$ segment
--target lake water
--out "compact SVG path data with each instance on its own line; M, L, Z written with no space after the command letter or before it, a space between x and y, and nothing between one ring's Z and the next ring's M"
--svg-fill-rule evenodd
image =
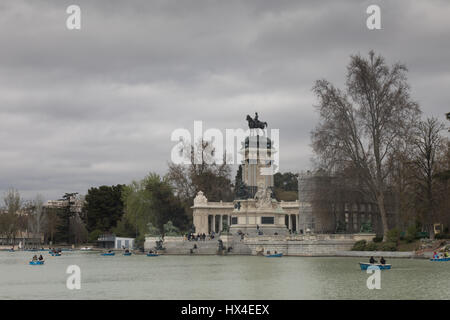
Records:
M36 253L32 252L0 252L0 299L450 299L450 262L431 262L427 260L403 259L389 259L393 269L381 271L381 290L369 290L366 285L366 280L370 275L360 270L358 262L367 258L295 257L271 258L251 256L170 256L148 257L144 255L123 256L119 253L112 257L102 256L95 252L65 252L59 257L52 257L46 252L36 252L43 255L46 261L44 266L30 266L27 261ZM70 290L66 288L66 281L69 276L66 272L68 265L78 265L81 269L81 290Z

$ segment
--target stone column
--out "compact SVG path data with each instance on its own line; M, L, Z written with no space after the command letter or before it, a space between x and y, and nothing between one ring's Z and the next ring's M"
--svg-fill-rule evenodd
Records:
M204 232L206 235L208 232L208 215L206 212L203 217L203 223L202 227L203 229L202 233Z
M216 232L216 224L215 219L216 215L214 214L213 213L212 224L212 231L215 232Z
M296 230L295 231L299 232L300 228L299 230L299 214L297 214L295 215L296 219L296 229L295 227Z
M292 216L290 213L288 216L288 229L291 230L292 230Z
M221 232L223 228L223 215L220 215L219 230L219 232Z

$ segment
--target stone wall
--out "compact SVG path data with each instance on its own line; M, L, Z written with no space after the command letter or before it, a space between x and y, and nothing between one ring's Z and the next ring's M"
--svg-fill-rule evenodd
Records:
M387 257L396 258L418 258L415 253L414 251L403 252L397 251L340 251L339 253L338 251L338 256L347 257L370 257L372 256L376 258L377 257L382 257L380 256L387 258Z
M269 251L272 253L276 251L285 255L292 256L335 256L340 251L347 251L351 249L355 241L352 235L309 235L307 236L277 237L273 236L269 237L258 237L245 239L245 243L250 247L252 254L258 254L258 252L265 252Z
M373 234L319 234L315 235L270 236L244 237L242 240L240 236L232 235L223 235L219 238L222 240L224 248L232 247L231 251L226 250L227 254L234 255L255 255L269 251L272 253L276 251L288 256L340 256L345 254L347 256L362 256L350 250L355 242L363 239L370 240L376 235ZM165 237L163 246L166 248L165 254L191 254L190 250L193 249L193 254L217 254L219 245L218 239L202 241L188 241L181 237ZM145 250L153 249L159 239L154 237L147 237L144 246ZM369 255L383 255L374 252ZM386 257L390 256L386 253ZM193 248L196 244L196 249ZM370 252L363 252L368 254Z
M184 240L184 237L165 237L163 244L163 246L165 249L164 254L185 255L191 254L190 250L193 249L193 254L208 255L212 255L217 254L219 244L218 239L209 240L201 241L192 241ZM143 247L147 251L154 248L159 238L147 237ZM196 249L193 247L196 246Z

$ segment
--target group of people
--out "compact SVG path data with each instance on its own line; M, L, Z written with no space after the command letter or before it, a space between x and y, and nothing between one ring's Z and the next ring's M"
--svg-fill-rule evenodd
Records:
M377 263L377 259L376 261L373 256L371 256L369 262L370 264L374 264ZM383 256L382 258L381 256L380 260L380 264L385 265L386 263L386 261Z
M447 251L439 253L439 254L435 251L433 254L433 258L436 259L448 258L449 257L449 253Z
M202 240L200 241L205 241L208 236L210 240L214 239L215 235L213 231L212 233L207 236L205 233L194 235L196 234L191 233L184 237L189 241L197 241Z
M37 255L34 255L32 259L32 261L43 261L44 259L42 255L38 255L40 256L38 258Z

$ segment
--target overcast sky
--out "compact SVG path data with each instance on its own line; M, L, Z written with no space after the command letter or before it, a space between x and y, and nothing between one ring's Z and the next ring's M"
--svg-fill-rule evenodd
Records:
M169 138L175 128L193 129L194 120L202 120L204 129L246 128L245 116L257 111L261 120L269 122L269 128L280 128L280 170L297 172L311 168L310 132L319 118L313 106L317 102L311 91L315 79L325 78L339 86L343 85L350 54L366 54L372 49L386 57L388 63L403 62L408 66L412 97L419 102L425 116L443 117L450 109L450 0L414 1L273 1L194 0L124 1L43 1L2 0L0 4L0 191L2 195L10 187L16 187L26 199L40 193L47 199L56 199L66 192L86 193L89 187L124 183L143 178L150 170L165 174L174 143ZM66 9L71 3L81 6L81 30L68 30ZM381 6L381 30L368 30L366 9L371 3Z

